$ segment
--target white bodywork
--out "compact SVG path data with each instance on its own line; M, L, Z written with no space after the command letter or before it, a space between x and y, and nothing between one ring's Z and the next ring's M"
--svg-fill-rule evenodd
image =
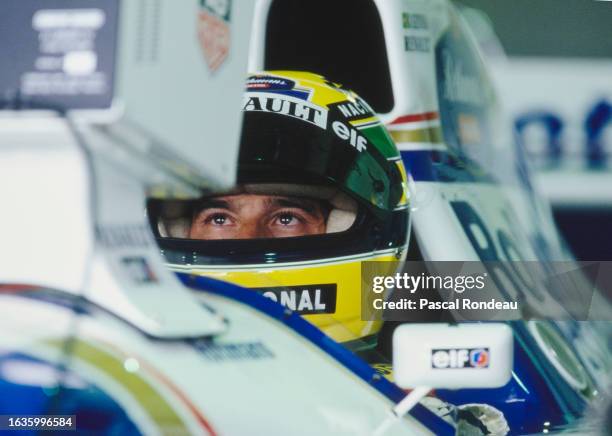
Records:
M241 118L238 107L242 93L252 10L248 0L231 2L230 41L227 59L215 72L208 71L198 40L198 22L199 2L172 2L156 1L156 7L141 8L146 2L120 2L119 22L117 82L114 105L108 110L77 110L62 118L50 111L4 111L0 116L0 162L2 166L0 195L9 211L0 228L1 282L46 286L84 296L154 336L181 337L215 334L225 330L221 318L201 308L165 267L144 212L147 194L198 196L202 189L231 187L234 182Z
M119 163L121 149L95 136L84 126L71 125L66 119L51 115L20 113L13 117L6 114L0 121L0 165L8 170L2 172L0 193L7 211L0 231L2 268L0 272L0 282L50 287L83 296L155 336L196 336L222 332L224 328L221 318L199 307L190 294L165 267L144 215L147 181L138 178L130 171L142 169L127 162Z
M213 188L229 188L234 184L241 124L240 105L247 68L248 46L254 2L247 0L212 2L229 8L230 26L229 42L227 57L216 71L211 71L203 59L203 50L198 41L197 24L200 1L164 1L158 3L161 13L152 5L143 9L142 2L123 1L120 19L120 46L118 70L117 103L124 113L121 121L145 134L145 140L140 152L169 166L171 170L197 185Z
M160 342L151 340L124 322L102 312L77 317L70 309L44 302L8 295L0 295L0 327L5 332L0 339L0 346L54 363L60 362L63 341L67 334L78 333L73 339L70 368L87 381L100 388L121 406L143 434L226 434L230 435L251 434L334 434L369 435L388 415L393 403L315 346L279 323L243 304L204 293L201 300L208 306L225 314L228 324L227 332L213 339L216 347L255 344L260 352L232 358L227 354L208 354L181 340ZM409 417L395 423L386 434L432 434L413 418ZM146 396L130 387L144 382L155 392ZM40 382L35 372L30 372L30 383ZM60 375L56 374L47 384L54 385ZM162 406L174 412L158 413ZM29 383L22 378L11 382ZM41 322L48 326L41 330ZM153 413L156 403L158 414Z

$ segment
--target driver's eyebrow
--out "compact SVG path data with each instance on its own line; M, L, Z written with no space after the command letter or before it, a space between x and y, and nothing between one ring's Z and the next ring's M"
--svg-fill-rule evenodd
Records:
M276 198L270 199L270 206L282 207L291 208L296 208L301 209L310 214L315 215L319 212L325 212L316 201L304 198L290 198L284 197Z
M195 213L197 214L201 212L206 209L211 209L215 208L231 210L230 204L228 201L215 198L208 198L202 200L198 202L195 209Z

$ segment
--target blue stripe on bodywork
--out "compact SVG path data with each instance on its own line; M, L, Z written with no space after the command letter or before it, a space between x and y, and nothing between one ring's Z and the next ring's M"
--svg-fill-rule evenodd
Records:
M250 290L228 283L208 277L190 275L185 273L176 273L180 280L187 286L195 290L219 295L245 304L281 322L317 346L395 403L404 398L407 394L396 385L381 376L364 361L359 358L346 348L330 338L295 312L289 310L277 303ZM410 411L411 415L436 435L455 435L455 428L424 407L419 404Z
M405 167L415 181L420 182L443 182L447 183L460 182L464 182L493 183L493 178L488 174L476 163L465 157L442 150L402 150L401 157Z

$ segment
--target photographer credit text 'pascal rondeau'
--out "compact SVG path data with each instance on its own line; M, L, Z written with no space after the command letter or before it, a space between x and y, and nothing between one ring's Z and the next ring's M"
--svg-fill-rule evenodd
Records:
M471 275L431 275L423 273L415 275L404 272L393 275L373 276L371 290L376 296L371 301L373 310L497 310L519 310L519 305L517 301L500 301L494 298L489 298L483 301L483 291L474 299L462 294L467 291L475 292L482 291L487 287L486 279L489 275L485 272ZM457 298L446 298L446 301L440 301L437 291L442 292L453 292ZM435 292L435 298L424 293L424 291ZM407 297L399 298L398 292ZM389 298L390 293L393 293L395 298ZM418 298L412 297L418 293Z

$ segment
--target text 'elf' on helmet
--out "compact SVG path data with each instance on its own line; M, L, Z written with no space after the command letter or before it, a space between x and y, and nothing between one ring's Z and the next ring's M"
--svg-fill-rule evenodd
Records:
M238 166L237 189L223 195L245 194L287 196L315 199L328 205L324 234L276 238L195 240L187 238L192 220L198 209L198 202L149 200L149 215L163 252L172 269L221 278L250 288L302 314L336 340L344 342L373 336L380 328L380 323L361 320L361 261L394 261L393 274L403 261L407 245L409 216L405 171L398 151L383 125L366 102L354 93L315 74L289 71L255 73L248 78L242 109L244 116Z

